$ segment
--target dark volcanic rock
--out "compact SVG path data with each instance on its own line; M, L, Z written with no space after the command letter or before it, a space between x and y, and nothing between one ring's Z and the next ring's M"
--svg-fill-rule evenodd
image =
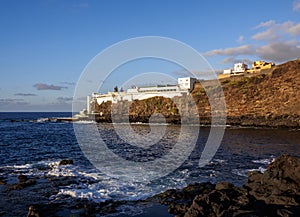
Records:
M178 216L190 217L203 216L209 217L246 216L300 216L300 159L287 155L283 155L272 162L264 173L256 172L249 173L248 182L242 187L237 187L230 183L226 182L220 182L215 185L208 183L190 185L182 190L169 190L159 195L160 202L169 206L169 212Z
M257 200L263 200L266 204L287 205L295 206L299 205L300 200L300 159L292 157L288 155L282 155L269 165L267 169L263 174L258 172L253 172L249 174L248 182L243 186L249 190L249 194L253 195Z
M65 160L61 160L59 164L60 165L68 165L73 164L73 160L71 159L63 159Z
M25 175L19 175L18 178L19 184L23 183L27 181L28 181L28 177Z
M197 195L194 200L193 203L184 216L186 217L207 216L234 216L237 212L240 214L248 214L252 212L249 210L249 206L251 203L250 199L247 196L247 191L244 189L236 187L227 183L224 186L224 182L216 185L217 188L209 193L202 195Z
M40 217L40 215L38 209L34 206L30 206L29 209L27 216L28 217Z
M23 175L19 175L18 178L18 183L16 184L8 185L7 188L9 190L20 190L26 187L31 186L36 184L36 178L28 178L27 176Z
M211 183L207 182L208 183L198 183L192 184L182 189L171 189L156 196L155 198L157 198L160 203L165 205L169 205L168 209L169 213L174 214L178 216L183 216L184 213L186 213L193 202L193 200L197 195L201 195L206 194L213 190L215 187L215 185Z

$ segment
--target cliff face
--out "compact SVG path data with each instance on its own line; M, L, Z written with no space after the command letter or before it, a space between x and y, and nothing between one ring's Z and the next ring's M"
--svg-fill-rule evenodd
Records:
M226 103L227 123L233 125L256 126L283 127L300 127L300 60L296 60L279 65L267 72L248 76L241 76L220 80L223 90ZM198 111L201 124L210 124L210 114L211 110L207 95L200 83L196 83L193 91L191 94L197 106L196 110L190 106L191 100L184 97L176 97L172 100L161 97L156 97L139 101L135 101L131 103L125 102L118 103L113 111L123 117L128 112L130 121L136 121L147 122L152 113L160 113L166 117L168 123L180 123L179 109L186 114L192 114ZM98 121L110 121L111 103L107 102L100 105L95 106L95 112L101 112L102 115L97 118ZM219 97L215 86L209 86L209 82L205 82L206 90L211 91L215 97ZM192 122L200 122L193 118Z
M300 126L300 77L300 60L296 61L292 61L275 67L267 74L259 74L253 77L243 77L235 79L221 81L226 100L228 121L240 120L240 124L251 125L289 126L298 127Z

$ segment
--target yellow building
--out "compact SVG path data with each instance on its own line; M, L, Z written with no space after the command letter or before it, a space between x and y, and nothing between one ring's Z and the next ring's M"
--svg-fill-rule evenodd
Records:
M264 69L269 69L273 67L274 65L275 67L275 64L271 62L259 61L254 61L252 65L252 69L247 70L248 73L255 73L259 72Z
M274 65L275 67L275 64L271 62L261 61L254 61L252 64L252 68L250 69L249 70L247 64L243 63L238 63L234 64L234 68L226 69L222 72L224 73L218 75L218 79L223 79L228 78L234 76L241 75L243 76L248 73L258 73L262 71L260 70L271 69Z

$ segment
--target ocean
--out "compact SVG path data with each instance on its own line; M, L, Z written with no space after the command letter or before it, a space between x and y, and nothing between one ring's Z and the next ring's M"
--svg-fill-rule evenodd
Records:
M240 186L246 181L248 172L255 170L264 171L269 163L275 158L284 153L300 157L300 131L296 129L270 129L231 127L227 128L220 146L213 158L203 167L199 167L199 159L210 131L210 127L200 127L199 136L191 152L178 168L164 176L156 179L143 181L139 179L123 179L112 172L108 173L106 169L91 163L92 155L98 156L98 152L91 152L87 155L85 150L78 143L74 130L73 122L56 122L51 118L62 117L71 117L72 113L61 113L33 112L23 113L0 113L0 181L10 185L16 183L18 175L24 175L41 179L45 177L73 177L73 182L69 184L64 183L55 191L45 194L45 200L52 201L80 198L97 202L112 200L128 200L132 201L147 198L171 188L181 188L195 182L208 182L228 181ZM121 140L115 132L113 124L97 124L89 122L80 122L75 125L87 129L92 125L98 127L101 136L105 141L107 148L127 161L132 161L140 164L150 162L167 154L172 150L180 132L180 126L174 125L167 125L165 134L167 138L159 140L146 152L140 147L136 148ZM17 200L12 200L5 190L5 185L0 185L0 211L6 211L18 205L20 210L24 209L27 201ZM154 128L159 132L162 126L158 125L151 128L146 124L137 123L132 125L135 132L149 133ZM74 163L69 165L59 165L60 160L72 159ZM124 166L123 170L130 177L135 177L130 168ZM47 184L39 183L39 189L48 188ZM37 188L35 194L41 194ZM20 217L27 210L20 212Z

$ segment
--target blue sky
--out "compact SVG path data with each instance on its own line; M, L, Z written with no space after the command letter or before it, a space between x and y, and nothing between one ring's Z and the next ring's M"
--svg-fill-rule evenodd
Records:
M153 35L173 38L188 44L206 57L215 70L219 70L230 67L236 61L244 60L249 62L259 59L271 61L279 63L300 57L300 1L289 0L281 1L263 0L241 1L231 0L225 1L205 0L201 1L141 0L80 0L76 1L68 0L42 0L36 1L0 0L0 71L1 75L0 86L0 111L71 111L72 97L76 83L82 71L91 59L101 51L111 45L120 41L134 37ZM120 83L123 71L117 76L120 80L112 80L106 84L112 88ZM141 69L141 65L137 64L137 69L148 71L151 64L145 64L146 69ZM177 70L175 66L171 65L161 70ZM134 66L129 69L134 71Z

